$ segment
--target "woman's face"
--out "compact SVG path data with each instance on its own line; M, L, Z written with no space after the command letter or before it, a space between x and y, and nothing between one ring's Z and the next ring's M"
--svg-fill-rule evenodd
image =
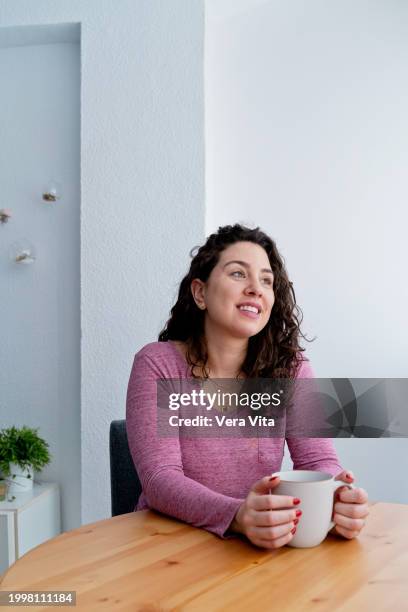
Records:
M244 241L235 243L222 251L218 262L212 271L206 283L196 279L192 283L191 287L194 298L198 306L206 310L205 327L238 338L248 338L255 335L263 329L268 322L274 302L273 282L274 278L266 251L260 246L254 243Z

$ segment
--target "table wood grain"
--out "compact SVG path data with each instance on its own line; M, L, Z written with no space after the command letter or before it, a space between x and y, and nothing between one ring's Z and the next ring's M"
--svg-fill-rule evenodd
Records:
M132 513L97 522L63 534L30 551L10 568L0 581L0 590L74 590L77 594L76 610L113 610L148 612L167 610L205 611L230 610L239 611L258 610L343 612L397 610L408 610L408 505L377 503L372 506L366 527L358 539L349 541L330 536L320 546L309 549L282 548L276 551L267 551L255 547L240 537L223 540L209 533L151 511ZM34 606L34 610L51 610L47 607ZM0 609L11 610L16 608L8 606Z

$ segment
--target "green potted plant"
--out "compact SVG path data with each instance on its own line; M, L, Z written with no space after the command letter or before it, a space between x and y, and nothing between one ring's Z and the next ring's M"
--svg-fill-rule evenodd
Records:
M34 470L40 471L46 465L50 462L50 455L48 449L48 443L38 435L38 429L32 429L28 427L17 428L13 426L9 428L0 430L0 470L9 484L9 493L16 493L26 491L33 487Z

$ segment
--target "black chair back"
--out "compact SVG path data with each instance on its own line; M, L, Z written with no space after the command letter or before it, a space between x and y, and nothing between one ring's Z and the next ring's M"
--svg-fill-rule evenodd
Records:
M125 420L116 420L111 422L109 439L110 457L111 495L111 502L112 516L128 513L134 511L136 505L142 489L130 452L128 444Z

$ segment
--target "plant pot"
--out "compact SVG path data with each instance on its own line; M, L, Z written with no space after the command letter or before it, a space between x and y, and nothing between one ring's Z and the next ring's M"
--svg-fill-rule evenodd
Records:
M14 494L24 492L31 490L33 486L34 477L33 468L30 466L23 468L19 465L14 463L9 463L10 470L10 474L7 478L9 485L8 494Z

